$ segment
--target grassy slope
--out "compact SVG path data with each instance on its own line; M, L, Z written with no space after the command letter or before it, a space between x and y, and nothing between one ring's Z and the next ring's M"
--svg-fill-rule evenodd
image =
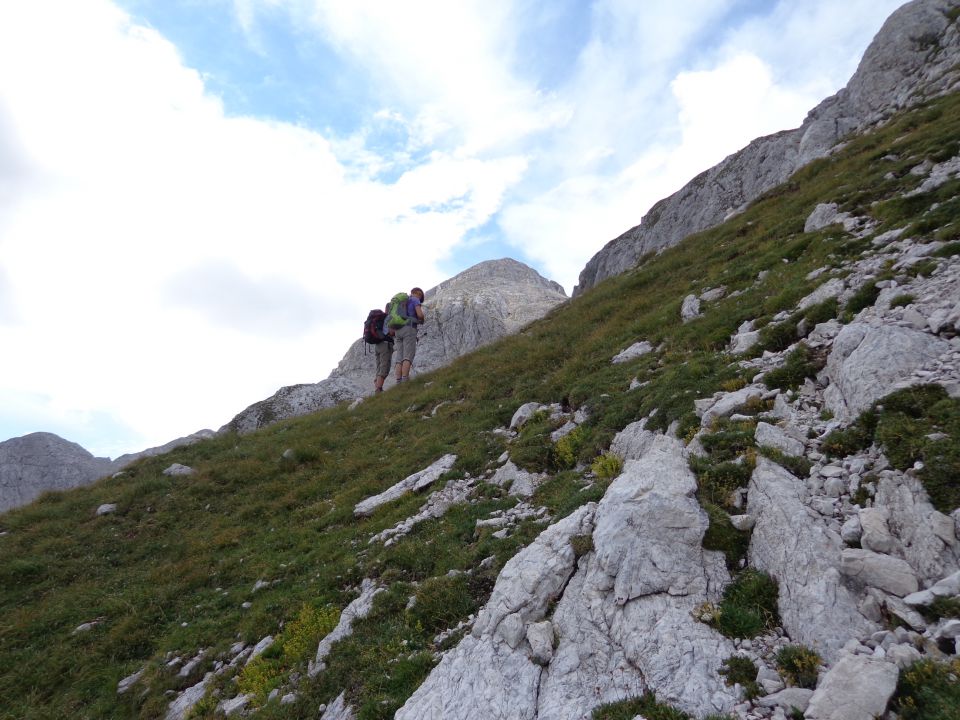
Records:
M816 287L804 277L812 268L841 265L870 245L832 228L804 235L803 221L818 202L840 202L841 209L872 215L885 223L878 232L916 222L913 233L953 241L960 237L960 181L908 200L889 199L920 182L907 171L926 158L942 161L960 150L960 94L909 113L871 136L857 139L835 158L815 162L728 222L650 260L640 269L605 282L521 333L463 358L452 366L370 399L352 412L339 408L283 423L246 437L225 436L140 462L124 475L87 488L49 495L0 519L0 616L0 719L162 717L169 699L163 693L198 681L209 662L186 680L160 669L168 651L187 656L209 647L211 660L238 638L251 642L282 631L285 642L244 678L245 687L265 692L291 670L302 670L322 628L297 619L308 609L340 609L351 600L362 577L379 577L390 589L351 639L335 647L328 670L304 687L300 703L282 708L270 704L261 717L316 717L316 707L346 688L363 718L390 717L432 666L433 635L481 606L501 565L543 528L530 522L505 541L473 528L476 519L515 503L494 488L481 487L479 503L455 508L442 519L425 523L390 549L366 544L369 536L416 512L424 497L407 497L382 508L370 519L353 520L352 505L431 463L447 451L460 456L451 477L481 474L507 447L491 430L505 425L518 405L533 400L590 407L593 416L576 450L586 463L606 448L615 431L659 408L655 421L662 426L680 419L682 432L694 424L692 401L738 379L738 370L719 350L745 319L768 320ZM600 495L600 485L584 493L579 473L565 471L546 485L535 499L560 514ZM708 305L704 318L683 326L677 321L683 296L722 284L743 294ZM610 357L640 338L663 350L627 365L610 365ZM147 664L148 693L140 686L118 700L116 681ZM492 554L498 559L489 573L423 581L474 566ZM188 478L165 478L160 472L173 461L191 465L199 472ZM97 518L93 511L104 502L117 502L119 513ZM75 626L101 617L103 621L88 633L71 634ZM259 578L280 583L254 594L250 590ZM637 390L625 391L634 376L651 383ZM919 216L938 201L935 222ZM413 593L418 593L418 610L404 610ZM295 460L280 459L287 448L296 450Z

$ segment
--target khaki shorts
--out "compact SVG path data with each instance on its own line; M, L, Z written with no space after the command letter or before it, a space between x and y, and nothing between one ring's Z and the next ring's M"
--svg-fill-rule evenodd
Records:
M397 330L395 336L396 341L395 345L395 349L398 355L398 362L408 361L412 363L416 354L417 338L417 326L407 325Z
M386 341L375 344L376 364L377 369L375 374L379 377L387 377L390 373L391 363L393 352L393 343Z

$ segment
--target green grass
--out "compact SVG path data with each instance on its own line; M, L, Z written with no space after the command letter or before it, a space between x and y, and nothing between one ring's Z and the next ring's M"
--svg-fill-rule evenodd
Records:
M648 693L641 696L611 703L605 704L595 708L591 716L593 720L633 720L636 716L641 715L647 720L691 720L691 716L677 709L665 704L658 703L654 695ZM729 716L710 715L703 720L729 720Z
M713 624L719 632L730 638L749 638L771 630L779 624L777 605L778 587L776 581L764 573L748 568L741 573L725 590L719 609L719 616Z
M907 293L902 293L891 299L890 304L891 307L905 307L911 304L915 301L915 297L911 294Z
M540 417L509 449L516 463L553 474L534 496L558 518L601 496L610 478L586 481L575 468L603 456L617 430L646 416L651 429L676 428L679 437L691 437L699 426L693 401L752 379L723 350L740 324L753 318L763 330L758 348L783 349L797 340L796 324L850 312L870 294L841 310L828 304L794 314L796 303L820 283L805 276L817 267L836 267L870 249L869 239L855 240L837 228L804 234L803 222L817 202L838 201L844 211L872 215L879 232L913 225L922 239L949 239L958 224L955 184L905 199L901 195L922 182L908 171L924 157L937 157L960 141L960 95L901 115L870 136L853 138L841 152L810 164L729 221L648 259L638 268L600 284L519 333L347 410L341 407L283 422L247 436L223 435L132 465L123 476L68 492L50 493L0 520L0 673L0 720L45 720L51 717L162 718L168 695L198 680L238 638L252 644L268 634L286 638L245 680L264 690L289 671L305 671L304 653L285 654L304 607L337 613L351 601L362 578L374 578L389 590L378 598L374 614L332 650L326 671L303 685L301 702L287 709L265 705L262 718L316 717L318 708L345 689L360 718L390 717L433 667L435 630L454 626L484 603L497 570L544 527L526 522L502 540L475 522L517 502L500 491L478 482L477 503L454 507L442 518L423 523L389 548L368 539L416 512L425 497L410 494L359 520L352 506L452 451L458 463L435 487L453 478L482 475L508 446L493 430L504 427L522 402L560 403L590 410L590 418L569 443L550 443L551 421ZM938 507L957 506L957 401L925 396L920 406L886 407L833 450L877 441L891 446L898 462L925 462L921 476ZM691 460L704 506L714 505L709 543L740 557L742 544L722 522L731 491L746 484L753 465L749 429L720 425L708 458ZM747 571L732 585L720 618L726 632L745 637L772 621L770 583ZM726 284L729 294L692 323L678 323L681 299L690 292ZM163 668L168 652L191 657L202 647L211 650L192 678L181 679ZM609 360L639 337L661 348L626 367ZM116 681L146 665L147 671L138 689L118 698ZM197 469L190 478L168 478L161 471L174 461ZM447 577L448 571L474 569L488 556L495 559L488 573ZM118 502L117 514L94 517L98 504ZM89 633L72 634L74 627L102 617ZM948 440L917 439L933 432L944 432ZM781 312L794 313L786 323L770 323ZM253 594L252 585L263 578L271 586ZM902 159L892 163L880 160L893 150ZM627 392L634 376L648 384ZM311 646L315 632L296 634ZM424 604L406 609L411 595Z
M770 371L764 375L763 382L769 388L775 388L783 390L796 389L808 378L815 378L817 374L826 364L826 358L823 354L817 355L805 344L801 343L787 355L785 364L781 367Z
M819 669L823 661L816 652L803 646L795 645L789 645L780 649L775 656L778 670L791 686L812 689L816 687Z
M915 663L901 672L892 707L903 720L960 720L960 660L956 659L942 663L927 659Z
M702 542L703 549L722 551L725 556L727 567L732 570L739 568L741 561L746 558L751 532L737 530L731 523L729 515L721 508L709 502L702 502L703 506L709 517L709 525Z
M942 512L948 513L960 506L960 443L956 442L960 434L960 400L950 398L941 385L919 385L892 393L878 401L848 428L834 431L823 440L822 450L832 457L846 457L875 443L883 450L891 464L897 469L907 470L919 461L923 466L917 474L935 507Z
M758 669L755 663L747 657L739 656L731 656L725 660L719 673L725 677L725 682L729 687L738 684L743 688L747 700L763 695L763 690L756 681Z

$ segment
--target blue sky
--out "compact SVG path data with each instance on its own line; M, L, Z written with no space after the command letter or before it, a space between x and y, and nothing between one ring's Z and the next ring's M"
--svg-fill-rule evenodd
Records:
M900 0L689 0L685 3L630 0L490 0L379 2L372 0L33 0L0 5L0 343L6 350L0 372L0 440L44 429L80 443L98 455L119 456L224 422L281 386L324 379L358 333L365 313L401 288L429 287L481 260L511 255L572 290L582 267L606 242L638 223L649 206L757 136L799 125L808 110L847 83L868 43Z

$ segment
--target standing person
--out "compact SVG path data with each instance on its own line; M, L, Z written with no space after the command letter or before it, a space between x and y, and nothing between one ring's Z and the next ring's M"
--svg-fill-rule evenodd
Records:
M410 292L405 308L406 324L395 330L396 348L399 358L396 367L396 383L408 381L411 368L416 352L418 326L424 322L424 313L421 305L424 299L424 292L418 287L414 287Z
M394 349L394 331L386 327L386 314L380 321L382 334L386 337L383 341L375 344L376 373L375 380L375 393L379 393L383 391L383 384L390 371ZM385 310L389 312L389 304Z

